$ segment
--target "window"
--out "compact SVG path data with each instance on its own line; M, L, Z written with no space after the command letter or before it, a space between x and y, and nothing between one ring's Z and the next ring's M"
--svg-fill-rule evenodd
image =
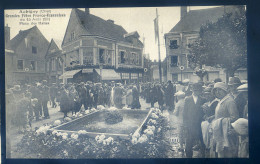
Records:
M18 60L17 63L17 69L22 70L24 69L24 65L23 60Z
M99 63L104 63L105 50L103 49L99 49Z
M112 55L113 51L112 50L108 50L107 52L106 59L106 64L107 64L111 65L112 63Z
M177 49L178 47L177 40L170 40L170 49Z
M48 59L47 63L46 68L47 66L46 70L47 68L47 72L49 72L49 68L50 64L49 62L50 62Z
M36 62L35 61L31 61L31 65L29 66L32 68L29 68L33 71L37 70L36 69Z
M62 59L60 57L56 60L58 60L58 69L61 70L62 68L62 64L63 66L62 61Z
M178 56L171 56L171 67L177 67L178 65Z
M32 47L32 52L33 54L37 54L37 48L33 46Z
M91 48L83 48L83 64L85 65L89 65L93 63L93 49Z
M136 54L134 53L133 52L131 58L132 56L132 62L130 62L134 65L138 64L136 62Z
M120 52L121 63L125 63L125 52L123 51Z
M56 60L54 58L50 60L53 62L51 62L52 66L51 64L51 69L52 71L56 71Z
M70 39L73 40L75 39L75 32L73 32L75 31L71 32L71 36Z

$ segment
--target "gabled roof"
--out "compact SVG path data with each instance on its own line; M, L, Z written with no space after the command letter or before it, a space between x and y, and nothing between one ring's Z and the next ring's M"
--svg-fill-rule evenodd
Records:
M18 34L12 39L7 43L6 48L7 49L11 49L13 50L17 48L18 46L22 41L22 40L26 38L29 33L33 30L39 30L37 26L33 26L33 27L26 30L20 30Z
M18 34L12 39L7 43L7 47L12 48L10 49L15 49L20 43L25 37L26 39L26 37L30 32L33 28L37 28L37 26L33 26L32 28L25 30L20 30Z
M88 13L87 15L84 11L77 9L75 9L76 13L78 16L80 20L80 21L86 30L86 31L92 35L96 35L112 39L119 41L130 42L124 38L124 35L128 33L127 32L122 26L115 24L111 21L102 19L102 18L96 16Z
M55 53L55 57L57 54L57 52L60 52L61 55L61 48L57 45L59 44L61 43L59 43L57 44L56 38L55 40L53 39L52 39L49 45L46 54L47 52L46 56L50 56L51 54L54 55L53 53Z
M196 10L191 10L169 31L172 32L182 32L199 31L201 26L207 22L209 21L212 22L216 22L219 18L223 16L225 12L233 12L238 9L237 7L233 6L225 6L225 8L223 7L219 7L206 9Z

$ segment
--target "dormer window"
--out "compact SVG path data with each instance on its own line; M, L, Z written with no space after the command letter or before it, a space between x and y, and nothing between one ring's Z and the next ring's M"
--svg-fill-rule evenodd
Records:
M37 54L37 47L32 46L32 52L33 54Z

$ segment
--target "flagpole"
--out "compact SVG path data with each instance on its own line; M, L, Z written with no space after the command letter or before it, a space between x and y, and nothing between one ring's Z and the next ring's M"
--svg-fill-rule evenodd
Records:
M158 43L158 51L159 65L159 73L160 83L162 83L162 79L161 64L160 49L160 40L159 31L159 27L158 23L159 25L158 21L159 23L158 15L158 11L156 7L156 15L157 23L157 27L158 31L157 29Z

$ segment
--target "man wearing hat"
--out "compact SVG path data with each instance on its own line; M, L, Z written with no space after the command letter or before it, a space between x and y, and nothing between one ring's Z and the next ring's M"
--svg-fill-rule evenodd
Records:
M175 93L175 98L176 96L177 101L174 112L173 113L176 117L177 115L178 121L178 129L177 127L179 134L180 147L183 151L184 138L183 133L183 114L185 99L184 101L185 95L186 94L182 91L179 91Z
M176 86L171 83L173 82L169 81L168 80L168 84L165 90L165 101L167 108L171 111L173 111L174 107L174 95L176 92Z
M246 101L240 92L238 92L237 87L241 85L242 84L239 78L237 77L230 77L229 79L228 86L231 94L236 104L238 112L239 112L239 117L242 118L243 116L243 112L245 104L246 106Z
M44 117L45 119L49 119L50 118L49 114L49 110L47 106L47 105L49 98L49 87L47 85L47 81L45 80L42 81L41 92L42 94L41 95L42 109L43 109Z
M215 96L220 100L215 110L215 118L212 122L213 136L214 139L215 137L216 147L216 151L218 155L218 158L228 158L237 157L237 148L238 150L237 143L237 137L233 132L232 134L232 129L226 128L224 127L228 127L232 126L228 124L235 122L239 118L239 114L234 100L232 96L228 93L228 87L225 83L221 82L217 82L214 86ZM222 135L220 138L218 132L221 132L221 134L229 134L228 136Z
M198 148L199 148L201 153L201 157L204 157L204 153L205 147L203 143L202 133L201 128L201 123L203 119L204 114L202 109L202 105L207 101L205 99L201 97L203 89L201 83L194 83L192 86L192 95L185 98L183 116L183 120L184 126L186 133L186 148L185 146L186 157L191 158L192 158L193 154L193 149Z
M52 106L52 108L56 108L56 105L57 107L55 100L57 95L58 89L57 91L57 87L55 83L53 83L49 90L50 95L50 99Z

